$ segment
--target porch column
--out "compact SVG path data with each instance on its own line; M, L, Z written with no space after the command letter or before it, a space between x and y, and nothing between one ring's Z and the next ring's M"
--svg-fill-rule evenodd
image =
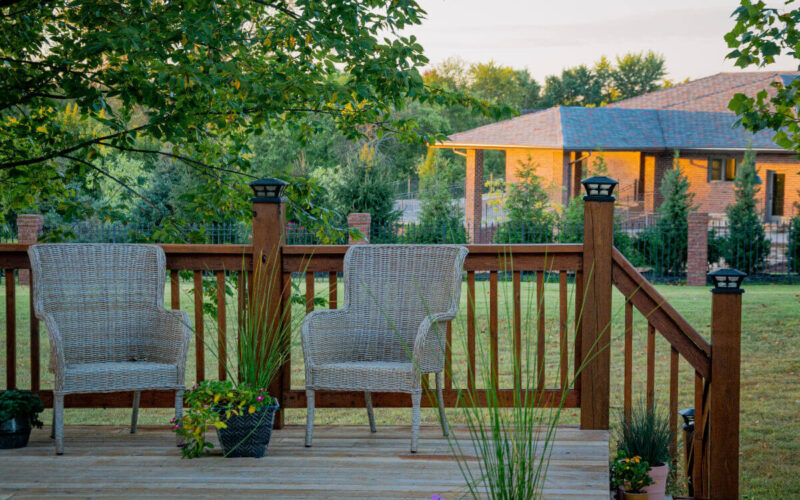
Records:
M583 198L585 202L583 255L584 299L582 315L581 348L583 369L580 375L581 429L609 429L610 371L610 331L612 304L612 258L615 197L612 193L618 182L607 177L592 177L581 181L588 194Z
M262 299L265 303L256 302L250 306L266 312L264 319L268 325L277 325L288 320L283 313L284 307L290 307L285 296L290 283L284 283L282 268L282 246L285 245L286 211L285 204L287 200L282 194L288 183L279 179L267 178L254 181L250 184L255 196L251 199L253 210L252 264L253 270L248 292L251 302ZM283 392L290 387L286 368L290 360L287 353L286 363L279 372L269 388L270 395L276 397L283 409ZM274 427L278 429L283 427L284 412L280 410L275 414ZM261 291L265 297L255 297L255 291ZM274 340L266 337L263 342L267 343Z
M480 229L482 217L482 195L484 154L483 150L477 149L470 149L466 151L466 174L465 197L465 217L469 243L479 243L478 238L480 234Z
M562 195L561 200L563 208L567 206L571 197L571 160L573 153L568 151L562 151Z

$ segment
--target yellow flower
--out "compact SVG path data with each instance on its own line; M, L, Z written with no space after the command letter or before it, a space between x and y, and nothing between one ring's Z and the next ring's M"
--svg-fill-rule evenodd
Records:
M248 410L248 413L251 414L255 412L256 410L255 406L250 406Z

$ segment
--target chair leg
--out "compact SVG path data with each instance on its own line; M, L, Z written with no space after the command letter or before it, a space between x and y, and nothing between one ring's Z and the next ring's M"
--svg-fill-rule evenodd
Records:
M305 447L311 447L312 443L312 437L314 421L315 390L306 390L307 402L307 420L305 440Z
M369 392L365 392L365 396L366 406L368 414L369 423L371 432L374 433L377 431L374 417L373 404L372 406L371 393Z
M64 406L64 395L54 395L53 409L54 413L53 428L54 426L54 435L56 447L56 455L62 455L64 450L63 443L63 428Z
M140 401L141 391L134 391L133 396L132 410L131 423L131 434L135 434L137 429L138 417L138 413Z
M184 391L182 390L176 390L175 395L175 423L179 422L182 416L183 399ZM180 447L185 443L181 437L182 436L176 436L176 446Z
M416 453L420 422L420 411L422 391L418 392L412 393L412 430L411 447L410 449L411 453Z
M449 436L449 430L445 412L444 404L443 399L442 376L441 372L435 374L435 378L439 413L443 434L445 437Z

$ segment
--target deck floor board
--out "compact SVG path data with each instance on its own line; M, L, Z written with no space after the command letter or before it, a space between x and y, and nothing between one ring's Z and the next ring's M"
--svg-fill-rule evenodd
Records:
M336 498L430 498L435 493L449 499L464 493L464 482L450 451L449 444L437 427L422 427L418 454L408 452L410 429L406 426L379 427L377 434L370 434L367 426L319 426L315 428L314 447L303 448L303 427L291 426L274 432L267 456L262 459L224 459L216 448L211 456L195 460L182 460L174 444L174 435L163 427L140 427L137 435L131 435L126 428L105 426L68 426L65 430L65 455L56 457L48 428L33 431L29 446L22 449L0 451L0 498L82 497L103 498L125 496L191 497L202 498L222 496L301 499ZM570 499L608 498L608 434L604 431L585 431L573 428L560 428L557 433L545 488L545 498ZM466 452L472 451L468 442L461 441ZM466 438L466 429L460 428L455 432Z

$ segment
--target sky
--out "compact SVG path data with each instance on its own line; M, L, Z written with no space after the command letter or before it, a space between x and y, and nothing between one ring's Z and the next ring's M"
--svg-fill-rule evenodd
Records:
M408 32L417 36L432 65L455 55L469 62L492 61L516 68L527 68L538 81L543 82L545 75L560 74L562 69L581 64L591 65L604 55L610 58L630 52L653 50L665 55L669 80L680 81L689 78L694 79L726 71L741 71L724 58L729 50L722 37L735 25L730 13L739 5L735 0L418 0L428 14L424 23ZM792 58L784 57L765 69L784 70L797 70L797 64Z

